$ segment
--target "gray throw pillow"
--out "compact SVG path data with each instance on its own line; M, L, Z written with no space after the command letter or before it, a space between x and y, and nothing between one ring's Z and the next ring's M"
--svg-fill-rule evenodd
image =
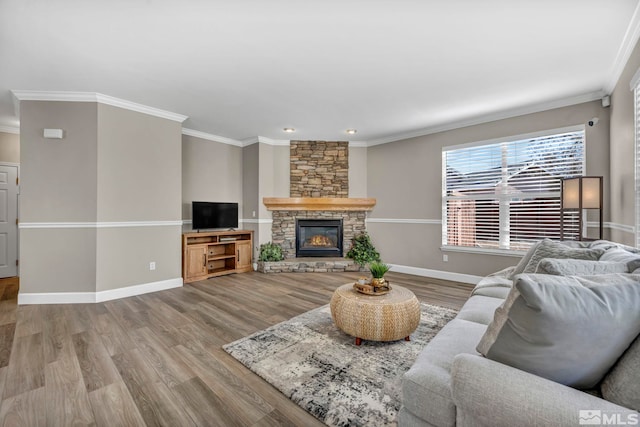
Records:
M477 347L477 351L488 358L571 387L587 389L596 386L640 332L640 275L617 274L577 277L567 277L547 275L523 274L517 277L516 282L503 304L496 310L494 318Z
M626 351L611 371L605 378L601 386L601 391L604 398L609 401L628 408L640 411L640 337L638 337Z
M525 268L529 262L531 258L535 252L540 242L537 242L531 246L525 255L521 259L509 277L511 281L518 274L523 273Z
M600 260L602 261L623 262L627 264L629 271L633 271L640 268L640 255L633 253L621 248L616 247L608 250L603 254Z
M627 264L622 262L606 261L596 261L573 259L561 259L545 258L540 261L535 272L539 274L547 274L565 276L577 275L582 276L615 273L629 273Z
M538 264L541 260L546 258L565 259L597 260L603 255L605 251L601 249L577 248L572 248L560 243L545 239L537 246L534 253L524 269L523 273L533 273L536 271Z

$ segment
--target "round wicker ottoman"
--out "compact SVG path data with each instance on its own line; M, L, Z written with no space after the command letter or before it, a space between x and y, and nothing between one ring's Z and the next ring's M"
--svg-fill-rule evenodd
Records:
M418 326L421 314L419 302L414 294L409 290L400 286L394 285L388 294L377 296L366 295L353 290L353 284L347 284L337 288L331 299L330 306L332 317L337 327L349 335L356 337L355 344L360 345L362 339L374 341L395 341L403 338L409 342L409 336Z

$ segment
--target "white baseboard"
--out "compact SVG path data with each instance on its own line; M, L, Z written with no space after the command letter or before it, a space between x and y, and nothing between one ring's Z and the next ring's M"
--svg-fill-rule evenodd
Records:
M63 304L86 303L94 303L129 297L183 286L183 278L177 278L161 281L148 283L97 292L69 292L47 293L18 293L18 305L37 304Z
M476 285L482 278L481 276L470 275L466 274L443 271L407 266L393 264L389 264L391 267L391 271L419 276L435 278L437 279L454 281Z

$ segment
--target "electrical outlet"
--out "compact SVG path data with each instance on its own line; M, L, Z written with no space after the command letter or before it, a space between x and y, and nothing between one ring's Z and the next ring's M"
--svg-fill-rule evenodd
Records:
M156 269L156 263L154 262L150 262L149 265L149 270L151 270L151 271Z
M255 219L256 215L256 211L252 211L252 217L254 217Z
M443 254L443 262L448 262L448 256L447 254Z

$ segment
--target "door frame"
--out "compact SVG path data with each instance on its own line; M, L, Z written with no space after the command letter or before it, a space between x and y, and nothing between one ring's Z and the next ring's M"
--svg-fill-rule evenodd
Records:
M15 224L16 230L16 246L17 260L20 261L20 229L19 225L20 219L20 195L21 191L20 168L20 164L18 163L6 162L0 161L0 166L17 167L17 176L18 180L17 191L17 200L16 213L18 220L18 224ZM17 277L21 276L20 275L20 263L18 262L16 273Z

